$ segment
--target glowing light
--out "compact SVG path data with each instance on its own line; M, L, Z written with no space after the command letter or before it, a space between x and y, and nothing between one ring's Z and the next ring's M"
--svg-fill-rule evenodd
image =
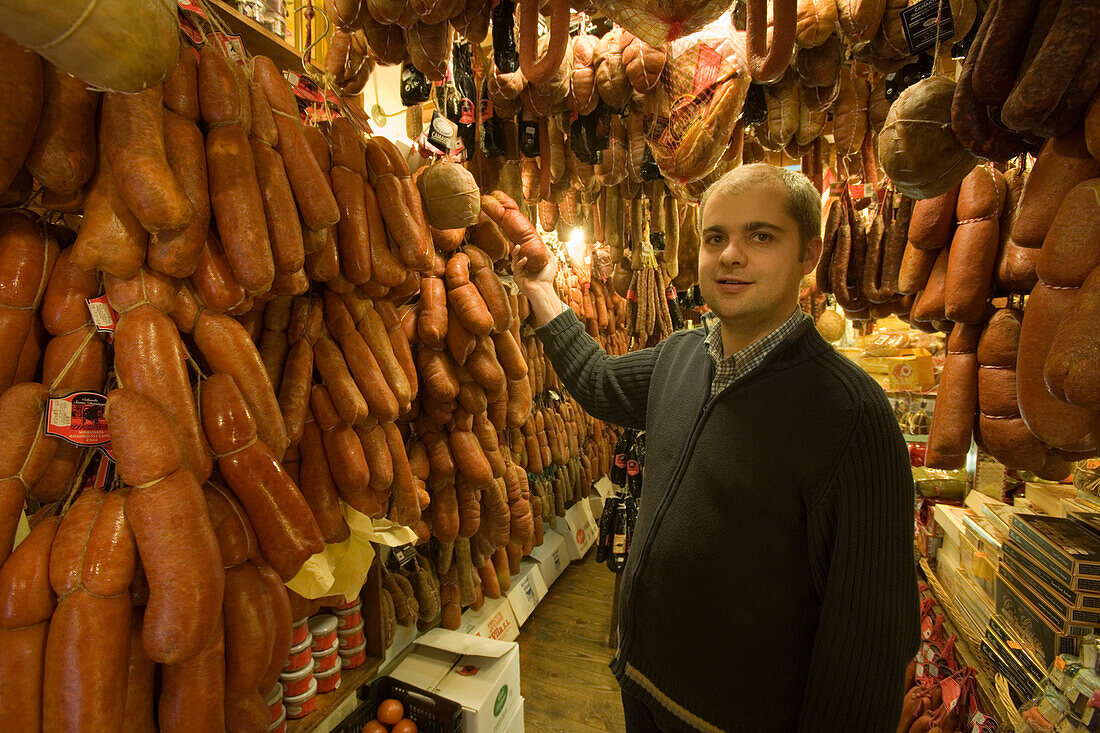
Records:
M567 244L567 248L570 255L573 260L579 263L583 263L587 252L587 243L585 242L584 231L580 228L574 228L571 233Z

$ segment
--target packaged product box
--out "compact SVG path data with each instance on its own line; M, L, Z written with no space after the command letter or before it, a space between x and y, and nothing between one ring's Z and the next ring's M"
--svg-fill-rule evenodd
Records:
M497 730L496 733L524 733L524 719L525 699L521 696L517 701L508 717Z
M1100 538L1077 522L1067 518L1018 515L1013 517L1012 529L1017 530L1042 552L1054 559L1057 564L1073 575L1100 577Z
M436 628L417 639L415 650L390 675L395 678L458 703L463 707L463 732L468 733L502 733L523 730L518 644L471 636L463 633ZM514 721L517 707L520 711L519 728Z
M605 502L616 495L617 491L617 487L605 476L593 484L593 491L589 498L590 510L598 525L599 518L603 513Z
M553 584L563 571L569 560L564 537L555 531L550 531L548 524L544 536L544 541L542 545L533 549L530 556L537 563L545 585L549 587Z
M617 493L617 488L608 477L604 476L592 485L595 490L593 495L605 499L614 497Z
M522 626L530 616L537 605L546 595L548 589L540 571L538 562L524 559L521 563L521 572L511 578L511 587L506 596L518 624Z
M963 530L963 519L967 513L966 509L943 503L936 503L933 509L934 516L936 523L941 529L943 533L943 539L937 557L946 556L951 558L957 566L961 560L960 549Z
M467 610L462 616L462 624L459 629L462 633L490 639L510 642L515 640L519 634L518 624L506 596L496 599L486 599L485 604L477 611Z
M581 560L598 539L599 532L597 523L592 513L589 501L579 501L567 510L563 521L559 517L556 531L564 537L566 551L571 562Z
M897 391L911 391L922 392L932 389L936 384L932 357L927 354L908 356L884 357L887 364L888 383L891 389Z
M1076 499L1077 491L1071 486L1066 486L1058 484L1038 482L1026 482L1025 487L1025 496L1030 503L1051 517L1066 518L1067 512L1063 501Z
M1020 641L1041 661L1041 666L1048 668L1059 653L1075 653L1079 642L1079 637L1065 634L1053 626L1047 618L1029 602L1020 593L1005 576L1003 571L998 573L995 590L997 612L1019 637Z

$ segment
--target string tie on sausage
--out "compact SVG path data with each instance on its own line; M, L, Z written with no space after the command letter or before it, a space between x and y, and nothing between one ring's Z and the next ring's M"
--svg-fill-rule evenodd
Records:
M989 415L983 412L980 412L981 417L992 420L1009 420L1021 418L1019 414L1011 415Z
M45 43L35 46L28 46L36 51L40 51L48 49L61 43L78 30L88 19L97 8L99 0L90 0L81 14L74 20L73 24L60 35L54 39Z
M64 367L60 371L50 387L51 395L58 386L60 382L67 374L83 353L85 349L91 341L97 335L94 329L87 333L79 346L73 351ZM88 324L80 327L85 328Z
M258 436L252 438L249 442L242 446L229 452L220 454L216 453L213 454L215 459L219 460L223 458L231 456L241 452L251 447L256 443L260 442Z
M962 220L957 222L957 227L965 224L979 223L978 222L996 219L999 219L999 216L995 214L988 214L983 216Z

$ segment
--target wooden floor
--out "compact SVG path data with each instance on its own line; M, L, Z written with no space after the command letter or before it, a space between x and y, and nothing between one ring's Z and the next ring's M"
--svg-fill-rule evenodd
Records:
M590 552L586 559L567 568L551 587L547 596L537 607L519 635L522 693L525 698L525 730L529 733L623 733L625 729L619 687L607 666L614 653L607 645L615 576L603 565L593 561L594 552Z

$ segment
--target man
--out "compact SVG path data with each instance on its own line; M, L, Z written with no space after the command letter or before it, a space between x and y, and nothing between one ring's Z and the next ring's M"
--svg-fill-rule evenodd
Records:
M876 383L823 340L797 306L799 284L820 256L820 198L805 176L759 163L736 168L709 188L702 201L699 285L718 325L677 333L655 347L608 358L554 291L555 264L531 277L515 250L516 281L529 300L547 353L570 392L595 417L646 432L647 460L640 512L622 581L619 650L611 666L621 686L628 733L655 731L884 731L896 728L903 692L904 669L918 647L918 603L913 556L913 487L906 448L886 398Z

